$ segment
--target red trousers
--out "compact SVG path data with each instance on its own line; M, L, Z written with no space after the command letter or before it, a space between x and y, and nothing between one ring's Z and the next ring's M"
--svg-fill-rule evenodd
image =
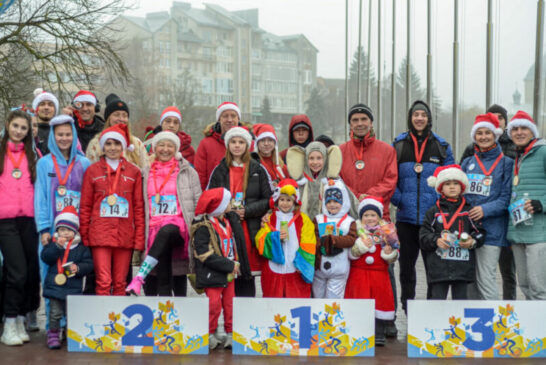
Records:
M261 284L263 293L263 297L284 298L311 298L311 284L306 283L302 278L299 272L284 274L279 274L272 271L269 266L269 262L267 261L262 265Z
M92 247L91 250L93 258L94 269L96 278L96 295L109 295L122 296L126 295L125 290L127 284L126 280L132 256L132 249L105 247Z
M224 329L227 334L232 333L233 319L233 298L235 295L235 285L233 280L232 282L228 283L227 287L204 288L206 294L209 299L209 333L215 333L218 326L218 320L221 312L224 311Z

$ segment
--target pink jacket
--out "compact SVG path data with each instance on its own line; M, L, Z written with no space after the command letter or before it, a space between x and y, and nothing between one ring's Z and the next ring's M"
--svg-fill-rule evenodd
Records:
M34 186L32 182L24 149L24 144L20 143L16 145L8 140L8 148L12 155L13 161L18 161L22 153L24 156L19 167L22 173L21 179L16 179L12 177L13 164L6 153L4 160L4 171L0 178L0 202L2 202L2 209L0 209L0 219L20 217L34 217Z

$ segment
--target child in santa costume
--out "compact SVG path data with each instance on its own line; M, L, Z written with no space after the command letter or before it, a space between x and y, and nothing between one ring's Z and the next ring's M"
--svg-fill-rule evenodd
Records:
M359 214L360 220L356 222L356 226L358 237L348 256L351 260L351 267L344 298L367 299L375 299L375 346L385 346L385 322L394 319L395 311L394 297L387 267L398 258L398 240L393 225L382 220L383 212L383 203L381 198L368 196L359 203Z
M322 214L317 215L314 220L317 245L315 266L316 270L313 282L313 297L318 298L343 298L350 267L349 252L357 238L355 221L349 214L351 203L347 188L341 179L334 180L330 178L323 194Z
M270 201L270 205L273 211L268 220L256 235L256 245L260 254L268 260L262 266L262 272L261 283L264 297L310 298L311 292L311 285L313 281L316 245L315 228L310 218L299 210L300 202L297 182L291 179L285 179L280 181Z
M244 234L237 214L231 211L231 193L226 188L214 188L203 192L197 204L195 211L196 216L190 230L193 253L195 259L196 288L204 290L209 300L209 349L215 349L222 341L216 333L218 325L218 319L223 308L224 318L224 327L227 337L224 342L224 348L231 348L232 340L233 298L235 294L235 287L234 278L240 274L245 277L251 277L244 241Z

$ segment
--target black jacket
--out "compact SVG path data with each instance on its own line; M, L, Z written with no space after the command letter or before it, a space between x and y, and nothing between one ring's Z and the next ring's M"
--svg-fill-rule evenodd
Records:
M261 226L261 219L267 212L269 208L269 200L272 194L268 176L266 171L259 162L251 159L249 165L249 169L248 182L245 197L245 220L247 224L251 240L251 247L255 250L255 237ZM223 187L230 191L230 182L229 169L224 158L212 172L207 189L219 187Z
M93 139L95 135L99 133L103 130L105 122L99 115L95 115L92 123L81 128L76 117L74 117L74 121L79 141L81 145L82 150L85 154L89 142Z
M427 282L430 283L457 281L474 282L475 278L475 249L469 249L469 261L444 260L436 253L437 247L437 239L441 237L441 233L444 229L443 223L438 221L440 216L438 208L436 204L428 210L420 229L419 235L420 246L424 253L427 272ZM480 247L483 243L485 239L485 231L481 226L481 222L474 222L468 217L468 211L472 208L467 202L450 228L451 232L465 232L475 239L477 243L476 247ZM442 212L446 214L447 221L449 221L460 205L461 201L453 202L449 201L442 197L439 201Z
M48 142L49 137L50 129L49 123L38 123L37 144L37 146L40 151L44 156L49 153Z
M41 253L41 260L49 266L43 288L43 296L46 298L53 298L61 300L66 300L66 295L77 295L82 294L83 288L83 277L88 274L93 270L93 260L89 249L81 242L75 247L70 250L67 261L75 263L79 267L79 271L75 276L68 278L66 284L60 286L55 283L54 279L58 272L57 263L57 259L62 259L64 254L64 250L58 246L53 241L44 247Z
M213 227L207 215L197 217L193 222L191 231L192 235L191 244L192 253L195 257L194 261L196 277L196 284L197 288L217 287L226 287L228 283L227 279L227 275L233 271L235 265L233 261L223 256L220 248L218 244L220 238ZM235 240L237 254L242 276L248 279L252 277L248 261L244 239L244 233L238 216L235 212L231 212L225 215L231 226ZM202 262L198 257L202 255L207 256ZM211 240L211 233L215 235L215 240Z
M507 134L506 129L499 138L498 142L500 145L503 153L508 157L515 159L517 153L515 144L512 141ZM475 152L474 143L470 143L465 149L458 164L460 164L468 157L473 156Z

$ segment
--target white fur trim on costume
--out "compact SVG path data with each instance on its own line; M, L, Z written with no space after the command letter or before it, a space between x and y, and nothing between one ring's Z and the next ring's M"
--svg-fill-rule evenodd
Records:
M394 250L389 254L386 253L384 249L382 249L381 252L381 256L386 262L391 263L395 262L398 257L398 250Z
M160 125L162 125L162 122L168 117L175 117L180 121L182 120L181 115L178 113L174 111L170 111L163 114L160 119Z
M229 142L233 137L239 137L244 139L247 144L249 149L250 149L252 142L252 137L249 132L245 129L241 127L233 127L227 131L224 136L224 140L226 148L228 148Z
M109 139L113 139L120 142L122 145L124 150L127 149L128 151L127 143L125 137L121 134L117 132L111 131L105 133L100 137L99 142L101 149L105 148L104 147L105 142Z
M365 262L369 265L372 265L374 262L375 261L373 256L368 256L365 258Z
M84 94L78 96L73 99L73 102L86 102L96 105L97 100L96 99L96 98L89 94Z
M368 252L373 253L375 253L376 249L376 245L375 244L373 245L369 248Z
M517 119L510 121L507 126L507 133L510 138L511 138L511 132L512 128L517 127L524 127L529 128L532 132L535 138L538 138L539 135L537 127L534 123L527 119Z
M221 215L226 209L231 200L231 194L228 189L224 189L223 194L222 201L214 211L210 213L210 217L211 216L215 217Z
M375 318L382 320L393 320L395 317L395 312L393 311L383 311L375 309Z
M236 104L232 103L225 103L218 108L216 112L216 121L219 121L219 119L222 113L227 110L231 110L235 111L238 115L239 119L240 122L241 118L241 113L239 108Z
M360 237L355 241L355 242L351 249L351 253L352 253L354 257L359 257L368 252L368 248L364 243Z
M492 123L485 121L480 121L482 122L475 123L472 128L470 134L471 138L475 143L475 135L478 129L481 128L486 128L493 132L495 136L495 140L497 141L499 137L503 134L503 130L500 128L496 128Z

